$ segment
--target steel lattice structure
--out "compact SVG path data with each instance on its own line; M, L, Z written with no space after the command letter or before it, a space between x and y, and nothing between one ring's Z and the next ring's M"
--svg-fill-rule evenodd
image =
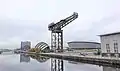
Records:
M74 12L72 15L64 19L59 21L60 22L54 23L52 23L48 25L48 28L51 32L51 48L55 53L58 52L63 52L63 32L62 28L64 27L77 18L78 18L78 13ZM63 60L51 59L51 71L63 71Z

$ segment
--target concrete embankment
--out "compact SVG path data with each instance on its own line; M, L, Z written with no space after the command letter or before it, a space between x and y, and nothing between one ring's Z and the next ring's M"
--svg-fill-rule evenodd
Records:
M86 56L74 55L70 54L56 53L40 53L40 55L49 57L61 59L73 61L85 63L93 64L105 66L119 67L120 67L120 58L111 58L107 57L93 56Z

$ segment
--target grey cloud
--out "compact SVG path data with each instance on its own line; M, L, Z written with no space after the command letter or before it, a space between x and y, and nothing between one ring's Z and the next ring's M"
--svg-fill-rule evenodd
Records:
M42 1L36 0L35 1L31 0L25 0L27 1L22 0L18 1L14 0L11 1L7 0L4 1L0 1L0 35L0 48L5 47L3 46L10 47L15 47L19 46L20 41L23 40L31 40L34 45L38 42L43 41L49 43L50 43L50 33L48 30L48 24L55 21L56 20L60 21L59 20L63 19L70 14L75 11L79 13L79 15L78 19L77 19L70 24L64 28L64 40L65 42L75 40L82 40L99 41L99 37L95 35L102 34L100 33L105 32L112 31L108 29L116 30L114 27L118 27L116 28L119 29L119 27L114 25L119 25L119 15L115 13L119 13L120 12L119 5L119 1L107 0L109 1L102 0L98 1L92 0L93 1L88 1L76 0L78 1L70 0L72 1L68 0L64 1L64 0L57 1L57 0L50 1L46 0ZM111 29L111 26L114 26L112 27Z
M68 26L69 30L67 31L65 31L65 39L68 41L82 41L80 40L89 41L95 41L100 42L100 39L98 35L105 33L113 32L110 30L116 30L119 29L119 27L116 26L120 26L119 25L120 21L119 22L120 18L120 15L118 14L114 15L112 15L110 16L104 17L96 21L90 22L85 22L88 23L92 23L90 25L88 24L87 26L86 24L87 29L82 30L81 31L81 27L83 29L83 28L82 24L80 27L79 23L74 23L77 24L78 24L78 26L74 26L74 24L71 28L71 30ZM107 25L112 25L112 27L110 26ZM90 26L88 28L88 25ZM79 26L79 30L78 28ZM113 26L114 28L112 28ZM116 27L118 28L116 29L116 28ZM105 29L106 28L108 29ZM66 34L67 33L69 34Z
M42 41L44 41L48 43L49 41L48 32L48 26L47 28L48 23L44 21L39 21L25 20L0 20L1 24L0 25L0 34L1 32L0 39L0 43L5 42L9 44L9 43L13 42L12 45L17 44L15 43L19 44L21 42L19 41L25 40L29 40L33 42L34 43ZM46 39L47 37L48 39Z

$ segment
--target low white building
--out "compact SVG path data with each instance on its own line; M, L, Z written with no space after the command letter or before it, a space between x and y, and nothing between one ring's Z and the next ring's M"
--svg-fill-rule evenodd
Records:
M29 41L22 41L21 44L21 50L27 50L31 48L31 42Z
M71 41L73 42L68 42L68 47L69 45L68 49L69 53L71 51L73 53L81 53L83 54L94 55L96 52L97 54L99 49L100 51L100 43L96 42L82 41Z
M101 46L102 56L106 56L115 57L120 57L120 32L114 32L116 33L112 33L101 35L100 36L101 42Z

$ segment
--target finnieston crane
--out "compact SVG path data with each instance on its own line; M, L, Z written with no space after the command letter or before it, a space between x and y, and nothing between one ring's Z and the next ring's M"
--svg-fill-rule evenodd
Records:
M48 28L51 32L52 30L51 35L51 49L53 49L55 53L56 52L60 52L61 49L61 53L63 50L63 32L62 28L64 27L77 18L78 18L78 13L74 12L73 15L70 16L64 19L59 21L60 22L54 23L52 23L48 25ZM58 50L59 50L59 51L55 51Z
M63 28L67 25L73 21L77 18L78 18L78 13L74 12L72 15L64 19L59 21L60 22L54 23L54 22L48 25L48 28L51 32L51 48L55 53L58 52L63 52L63 32L62 28ZM51 59L51 71L63 71L63 60L61 60Z

